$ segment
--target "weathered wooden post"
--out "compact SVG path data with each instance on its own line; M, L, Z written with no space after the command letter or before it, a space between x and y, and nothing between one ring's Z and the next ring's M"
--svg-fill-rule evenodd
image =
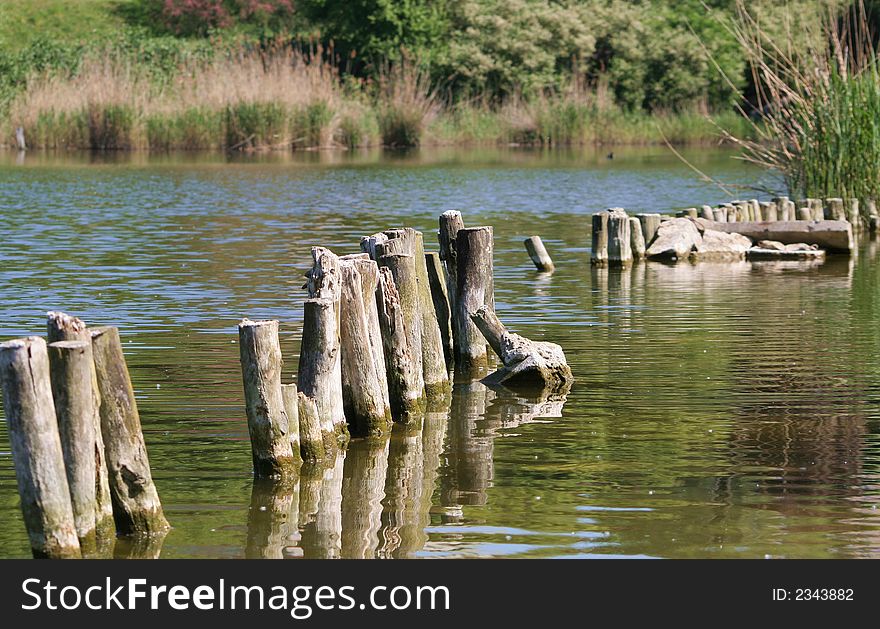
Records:
M411 254L401 252L384 254L379 259L379 264L390 271L397 295L399 315L395 313L402 320L402 330L406 339L400 339L401 329L399 325L394 331L396 343L400 344L405 340L405 345L400 345L406 352L414 373L407 375L410 389L419 391L419 397L423 397L425 392L424 375L422 364L423 354L421 350L422 338L419 329L418 309L419 305L414 258ZM383 312L384 304L376 303L380 314L380 328L383 334L383 349L389 343L387 314ZM392 379L397 377L391 365L386 363L386 371ZM389 381L389 395L392 399L397 395L390 390L397 385ZM379 280L385 282L384 287L388 284L387 274ZM396 405L392 402L392 409Z
M317 404L325 450L335 452L341 439L346 439L347 429L342 403L341 354L335 303L329 299L313 298L305 300L304 307L303 330L297 380L298 389Z
M326 455L320 418L316 401L308 397L300 391L297 395L297 399L301 454L304 463L313 464L324 459Z
M108 326L91 329L93 353L100 399L101 432L105 437L105 452L117 531L122 534L154 534L163 532L170 528L164 516L156 488L153 482L136 403L117 328Z
M661 216L657 213L643 213L636 215L640 223L645 245L646 247L650 245L656 235L656 234L661 222Z
M761 216L761 221L768 222L777 220L776 204L772 202L763 202L760 204Z
M829 218L833 220L847 221L846 212L844 206L844 202L842 198L830 198L825 200L828 208Z
M861 231L861 218L859 200L858 198L849 198L845 200L845 213L847 221L851 224L854 232L858 232Z
M15 130L16 143L19 151L23 151L27 150L26 140L23 127L17 126Z
M633 259L631 245L630 223L626 211L622 208L611 208L608 212L608 264L614 266L626 266L632 263Z
M385 409L390 411L386 369L381 331L380 331L376 299L379 277L379 268L376 261L372 260L367 253L344 256L339 259L343 263L351 263L357 270L360 277L361 296L367 325L367 334L379 389Z
M279 324L277 320L252 321L244 318L238 326L239 334L240 358L243 379L246 410L252 453L254 475L258 478L290 478L298 472L298 464L293 457L290 434L290 422L285 406L281 383L282 358L278 334Z
M447 370L452 368L454 361L452 324L451 319L451 306L448 296L448 285L444 273L444 268L438 253L429 251L426 255L426 264L433 303L441 334L441 338Z
M714 213L712 208L708 205L702 205L700 211L700 217L710 221L714 220Z
M802 221L808 221L812 220L813 214L813 210L808 207L802 207L797 210L797 220Z
M300 434L299 401L298 396L298 392L296 384L292 383L290 384L282 384L281 389L284 408L288 418L288 435L291 447L291 455L293 464L297 469L303 464L302 452L302 440ZM320 430L318 433L318 439L320 439Z
M608 262L608 224L609 214L605 211L592 214L591 247L591 263L598 265L606 265Z
M421 338L422 365L425 388L428 399L446 397L450 391L449 375L447 370L439 324L434 309L425 259L424 243L422 233L411 228L386 230L384 234L390 239L380 248L383 253L403 252L412 255L416 274L416 285L418 297L418 322ZM401 242L394 243L395 239Z
M485 305L494 309L493 242L493 227L460 228L457 235L455 248L457 253L457 261L456 304L453 316L453 323L456 339L456 374L467 378L483 372L488 366L488 358L485 339L471 320L470 315Z
M713 210L714 218L715 222L727 222L726 209L723 207L717 207Z
M376 294L380 328L382 335L392 416L395 421L408 422L422 413L425 408L425 399L423 377L411 346L412 336L407 332L404 311L405 307L396 286L394 277L411 273L411 256L405 254L383 256L379 279L379 287Z
M450 307L450 312L454 312L456 299L455 291L457 278L457 259L455 245L458 231L465 226L460 212L456 210L450 210L440 214L438 235L439 245L439 258L444 262L446 270L447 290ZM453 334L456 332L453 327Z
M631 240L631 250L634 259L639 260L644 259L646 250L646 245L639 218L635 217L629 217L630 227L629 225Z
M34 557L59 558L79 558L81 554L66 475L62 449L50 385L49 363L45 341L37 336L0 343L0 380L2 384L4 405L22 512Z
M340 329L343 400L344 411L352 434L359 436L382 435L388 430L391 419L390 410L384 401L388 394L382 390L387 384L379 381L377 368L370 343L367 317L363 300L361 277L354 260L340 259L341 285Z
M48 347L51 386L77 534L83 555L93 554L97 548L96 523L97 519L95 429L100 422L99 401L92 386L92 377L94 366L90 341L77 340L52 342Z
M524 240L524 244L529 256L538 271L551 272L556 268L546 249L540 237L541 236L532 236Z
M95 467L96 533L99 550L112 544L116 535L111 494L109 484L104 443L101 429L100 412L94 415L95 424L93 432L95 441L94 446ZM49 311L47 315L47 340L49 344L60 341L72 341L79 340L87 342L91 345L91 335L85 323L80 319L58 311ZM100 409L100 397L92 351L89 350L90 358L91 382L96 408Z
M347 427L343 406L339 328L341 281L338 257L328 249L321 247L312 247L313 268L307 273L309 298L304 305L303 338L298 369L298 389L317 402L326 447L334 451L338 442L343 442L348 438Z

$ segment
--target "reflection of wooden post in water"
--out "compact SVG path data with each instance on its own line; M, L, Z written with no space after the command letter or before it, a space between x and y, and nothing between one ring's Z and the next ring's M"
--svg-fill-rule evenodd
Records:
M388 472L382 514L382 542L380 553L383 558L404 557L424 544L422 527L418 517L424 488L423 483L423 446L421 421L407 426L396 426L391 438L389 450Z
M168 530L148 535L125 536L117 538L112 554L113 559L159 559Z
M295 547L299 539L299 483L294 481L281 481L274 479L264 479L254 478L247 523L247 538L245 552L245 558L283 559L285 554L296 555L301 551L286 550Z
M345 455L345 451L340 451L337 455L334 463L329 467L324 468L320 486L320 495L314 519L309 525L303 528L302 539L303 557L308 558L339 558L341 549L342 521L341 509L343 474Z
M388 435L377 439L369 439L351 444L346 454L342 482L342 524L341 557L349 559L374 558L379 541L378 535L381 519L382 507L388 462Z
M324 468L324 463L305 462L300 471L299 494L299 523L302 530L302 539L306 540L309 536L314 539L314 523L320 504L320 499Z
M442 503L447 506L464 505L484 505L487 498L486 491L493 477L493 445L491 436L484 434L481 426L477 427L477 422L483 419L488 403L495 397L495 393L479 382L457 384L454 388L449 423L449 449L447 459L447 467L443 474L443 488Z

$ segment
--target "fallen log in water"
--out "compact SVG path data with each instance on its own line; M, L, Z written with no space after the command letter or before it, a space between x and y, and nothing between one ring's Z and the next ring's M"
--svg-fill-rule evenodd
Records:
M483 381L493 384L502 384L509 388L528 388L538 390L555 390L567 387L573 380L573 375L560 346L554 343L533 341L508 331L498 318L493 309L483 306L471 315L473 322L502 361L503 368L488 377Z

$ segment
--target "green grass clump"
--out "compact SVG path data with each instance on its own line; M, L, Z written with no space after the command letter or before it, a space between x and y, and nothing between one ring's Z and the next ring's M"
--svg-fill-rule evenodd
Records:
M226 106L224 115L225 145L226 150L247 149L258 149L284 146L288 143L287 128L288 117L287 112L282 104L271 102L242 102Z

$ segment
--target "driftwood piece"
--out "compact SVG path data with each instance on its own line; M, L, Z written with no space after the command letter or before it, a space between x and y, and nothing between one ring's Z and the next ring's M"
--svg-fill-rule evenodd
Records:
M3 400L22 512L32 551L35 557L60 558L77 558L81 556L67 479L50 383L48 354L45 341L37 336L0 343L0 378L2 382Z
M103 549L113 544L116 535L103 436L101 430L100 413L96 413L95 418L94 436L96 520L96 531L98 548ZM85 323L80 319L62 312L50 311L47 315L47 343L81 340L91 344L91 335ZM100 408L100 397L94 363L92 354L91 358L91 382L96 405Z
M122 534L159 534L170 528L165 518L156 488L153 482L132 385L126 364L118 331L116 327L101 327L91 329L93 354L101 403L100 412L102 433L105 437L105 452L117 531Z
M532 341L515 333L510 333L500 321L492 309L484 306L472 314L473 321L502 362L503 368L485 379L489 383L503 385L509 388L529 388L539 390L553 390L567 387L573 380L573 375L560 346L554 343Z
M380 271L379 286L376 296L385 357L392 417L397 422L408 422L422 413L425 407L425 398L422 374L410 344L411 339L407 332L403 307L394 279L395 268L400 264L408 265L411 256L398 255L383 257L383 267Z
M77 534L83 555L94 554L97 549L96 523L97 519L95 429L100 422L99 401L92 386L93 361L90 341L77 340L52 342L48 347L51 386Z

